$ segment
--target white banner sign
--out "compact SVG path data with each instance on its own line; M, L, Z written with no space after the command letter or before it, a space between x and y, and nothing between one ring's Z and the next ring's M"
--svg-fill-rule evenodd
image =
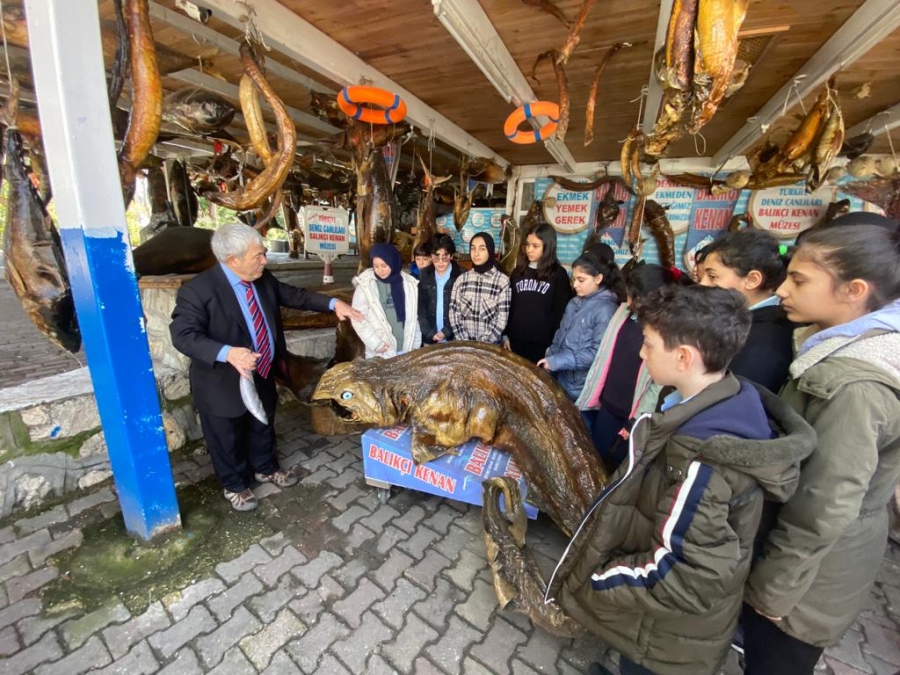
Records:
M319 206L306 206L301 209L305 246L306 252L321 255L339 255L346 254L349 250L349 213L343 209Z
M770 232L773 236L786 239L794 238L801 232L813 226L824 216L830 202L834 199L835 187L824 186L812 194L807 194L804 185L786 187L778 187L752 192L749 203L749 212L755 227Z

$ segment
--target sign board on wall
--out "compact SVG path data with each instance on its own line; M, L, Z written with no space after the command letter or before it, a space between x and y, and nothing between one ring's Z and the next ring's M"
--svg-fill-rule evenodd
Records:
M478 208L472 208L469 213L466 223L460 232L456 230L452 214L436 217L436 223L439 230L453 237L458 253L468 253L469 242L476 233L485 232L491 235L495 243L496 250L500 252L500 235L502 224L501 219L505 212L504 209Z
M784 239L793 239L801 232L813 226L824 216L829 204L835 199L835 187L823 186L813 194L807 194L804 185L796 186L771 188L754 192L749 200L749 213L755 227L770 232L773 236Z
M706 190L678 186L661 179L660 188L650 197L665 207L675 234L675 262L682 267L701 241L714 239L725 233L734 214L745 214L751 211L750 197L762 209L761 194L767 199L783 199L786 203L777 207L767 202L766 208L787 208L798 211L795 217L807 219L789 231L786 226L770 226L774 235L777 228L785 241L795 238L798 233L815 223L833 199L849 198L852 211L881 211L857 198L840 193L840 188L824 188L812 195L807 195L802 184L755 193L745 190L711 194ZM594 224L596 211L607 190L605 185L590 193L589 227L572 234L558 233L557 250L559 261L569 266L580 253L585 240ZM630 251L623 244L623 235L637 199L617 187L616 197L626 203L621 204L619 216L610 228L604 229L602 239L613 246L620 261L630 259ZM659 261L656 240L645 226L640 235L644 242L641 251L642 258L651 264ZM552 179L544 177L535 179L533 185L533 198L539 201L552 186ZM522 203L520 218L531 204ZM796 201L788 207L787 199ZM754 222L754 226L765 229L762 225ZM814 210L819 216L809 214Z
M560 234L576 234L588 228L591 223L593 200L593 191L577 192L565 190L553 183L543 195L542 203L545 220Z
M348 253L350 244L349 229L349 213L344 209L321 206L304 206L299 213L303 226L305 248L307 252L319 255L340 255Z

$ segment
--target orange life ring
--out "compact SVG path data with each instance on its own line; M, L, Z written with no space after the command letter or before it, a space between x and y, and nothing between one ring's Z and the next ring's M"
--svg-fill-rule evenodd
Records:
M528 144L543 141L550 137L556 131L559 120L559 107L557 103L546 101L538 101L527 103L513 111L506 120L504 127L504 133L511 142L519 144ZM532 130L524 131L517 128L522 122L539 116L549 117L550 121L538 130Z
M407 107L404 101L398 95L377 87L365 86L347 86L337 95L337 103L342 112L352 118L366 123L379 124L395 124L400 122L406 117ZM384 110L365 106L361 104L371 104L379 106Z

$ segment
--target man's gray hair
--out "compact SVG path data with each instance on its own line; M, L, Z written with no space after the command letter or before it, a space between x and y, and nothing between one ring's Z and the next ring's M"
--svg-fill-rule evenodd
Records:
M222 224L215 232L211 240L212 251L219 262L224 263L229 256L242 257L254 242L265 246L264 240L257 230L245 224L238 222Z

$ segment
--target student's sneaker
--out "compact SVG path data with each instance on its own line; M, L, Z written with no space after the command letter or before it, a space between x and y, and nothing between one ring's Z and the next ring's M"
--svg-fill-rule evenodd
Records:
M279 487L282 488L290 487L296 485L299 481L298 477L294 474L279 468L274 473L266 475L259 473L255 473L255 480L261 483L270 482Z
M233 509L240 512L245 512L255 510L259 504L257 499L249 488L239 492L232 492L226 489L224 491L224 496L231 504Z

